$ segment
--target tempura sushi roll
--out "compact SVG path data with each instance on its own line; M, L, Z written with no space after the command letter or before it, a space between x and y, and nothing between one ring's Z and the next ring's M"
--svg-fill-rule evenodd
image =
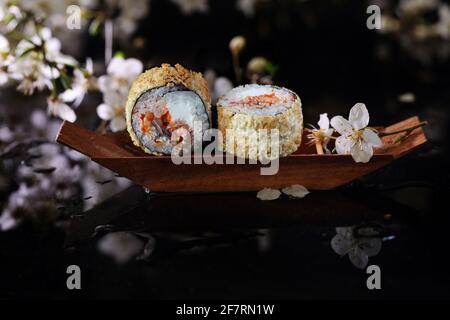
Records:
M161 67L155 67L141 74L134 82L130 90L126 106L126 113L127 129L134 144L148 153L159 155L164 154L171 154L173 147L180 144L189 134L191 146L193 142L194 122L201 123L200 129L204 131L211 127L211 101L207 83L200 73L190 71L178 64L173 67L167 64L162 64Z
M253 130L266 129L270 134L271 129L277 129L279 134L278 155L282 157L286 156L296 151L300 145L302 136L303 124L303 119L301 105L301 100L297 94L288 89L270 85L249 84L232 89L229 93L219 99L217 103L218 119L218 127L223 136L222 150L242 158L248 158L256 160L260 157L260 152L256 149L261 146L249 139L249 131ZM234 135L233 139L227 139L227 132ZM267 152L273 154L274 150L270 150L271 145L269 145Z

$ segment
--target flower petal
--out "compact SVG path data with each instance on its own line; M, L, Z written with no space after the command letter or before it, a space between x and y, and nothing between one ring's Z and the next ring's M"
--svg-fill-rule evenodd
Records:
M73 109L71 108L66 104L62 104L64 103L60 104L57 110L57 114L60 118L69 122L74 122L76 119L76 115Z
M289 187L283 188L282 191L284 193L287 195L297 198L303 198L308 194L310 193L305 187L301 185L296 184Z
M143 66L142 62L137 59L133 58L130 58L125 61L126 63L126 68L127 74L129 79L133 79L139 75L143 70Z
M373 149L372 145L368 144L363 140L359 142L361 143L356 143L352 146L351 150L351 154L355 162L360 163L366 163L370 160L373 155Z
M381 147L383 144L381 140L377 134L372 130L368 129L364 129L363 134L363 138L366 142L374 147Z
M330 125L330 123L329 119L327 115L327 113L322 113L324 114L320 114L320 120L318 122L319 128L324 130L328 130Z
M353 132L352 126L349 121L344 118L341 116L336 116L331 119L331 126L339 133L344 136L348 136L352 134Z
M353 148L354 142L354 141L350 139L345 136L341 136L336 139L335 144L336 152L339 154L346 154L350 153L352 146Z
M112 120L115 114L114 108L106 104L100 104L97 108L97 115L103 120Z
M268 188L265 188L257 192L257 198L261 200L274 200L279 198L281 194L280 190Z
M122 131L126 129L126 121L124 117L120 116L116 116L111 120L110 125L111 130L114 132Z
M366 127L369 123L369 113L364 103L356 103L352 108L350 111L349 117L349 121L355 130L360 130Z

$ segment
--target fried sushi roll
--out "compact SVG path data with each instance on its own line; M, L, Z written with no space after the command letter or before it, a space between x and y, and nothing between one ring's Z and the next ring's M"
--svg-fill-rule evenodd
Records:
M127 129L134 144L148 153L158 155L171 154L173 147L182 143L184 139L193 145L194 122L202 125L200 127L203 131L211 127L211 101L207 83L200 73L190 71L178 64L173 67L167 64L162 64L161 67L155 67L141 74L134 82L129 93L126 105L126 115Z
M261 156L260 150L256 150L262 146L249 138L249 131L257 131L260 129L265 129L270 132L274 129L278 130L279 150L270 150L272 145L270 144L264 154L277 154L281 157L286 156L296 151L301 143L303 124L303 118L301 106L301 101L298 95L288 89L270 85L249 84L232 89L229 93L219 99L217 103L218 119L218 127L223 136L222 150L242 158L248 158L256 160ZM227 139L227 133L234 135L233 139Z

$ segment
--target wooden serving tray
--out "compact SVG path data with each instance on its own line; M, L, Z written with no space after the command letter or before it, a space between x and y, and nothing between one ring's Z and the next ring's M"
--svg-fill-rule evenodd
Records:
M307 144L306 133L304 133L301 147L294 153L279 160L279 172L274 175L260 175L261 164L234 164L187 164L175 165L172 161L170 156L156 156L147 154L140 149L134 146L126 132L116 133L110 133L102 135L90 131L68 122L64 122L56 139L60 143L68 146L86 155L99 164L140 185L153 191L168 192L199 192L260 190L266 187L281 188L295 184L300 184L312 190L323 190L335 188L365 175L387 165L395 159L415 150L427 142L422 128L417 128L404 140L400 143L395 143L401 134L387 136L382 138L384 146L375 150L375 154L367 164L355 163L350 155L317 155L314 147ZM418 117L412 117L385 128L380 128L381 132L393 132L416 125L420 122Z

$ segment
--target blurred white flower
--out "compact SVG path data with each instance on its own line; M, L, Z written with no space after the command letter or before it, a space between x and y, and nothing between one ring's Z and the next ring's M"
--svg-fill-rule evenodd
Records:
M60 75L58 68L62 68L65 65L76 65L76 60L69 56L64 55L60 52L61 44L58 39L52 37L51 31L46 28L41 28L36 34L32 36L30 40L20 40L15 50L15 57L12 62L8 64L8 73L11 78L21 82L17 89L22 92L29 95L33 94L36 89L41 91L46 88L53 89L53 85L52 80L58 78Z
M450 36L450 6L446 4L442 4L439 8L438 10L439 20L437 24L437 33L444 39L448 39Z
M139 60L131 58L130 59L126 59L119 57L114 57L111 61L107 69L107 75L101 76L98 80L99 87L103 94L103 103L97 107L97 114L102 120L109 121L110 129L114 132L125 130L126 125L124 109L130 87L135 78L143 71L143 65Z
M9 53L10 53L10 49L9 42L4 36L0 34L0 86L3 85L8 82L9 74L8 76L7 68L10 63L12 58Z
M4 125L0 125L0 143L9 143L13 141L14 139L14 133L8 126Z
M228 78L224 77L219 77L215 80L214 85L214 96L217 97L223 96L229 92L233 87L233 84Z
M335 146L337 154L351 154L355 162L360 162L365 163L369 161L373 155L373 148L382 146L382 141L375 132L367 127L369 123L369 114L366 106L362 103L357 103L351 108L349 116L349 120L347 120L341 116L336 116L331 119L331 124L333 127L341 136L337 138Z
M280 190L268 188L261 189L263 190L258 191L257 196L258 199L266 201L275 200L279 198L281 194Z
M423 11L435 9L438 6L439 2L438 0L401 0L398 6L398 13L401 15L405 14L406 15L413 15Z
M41 91L45 89L53 89L52 79L55 79L58 75L57 71L47 65L33 53L31 53L24 57L17 57L8 67L8 72L11 78L21 82L17 88L17 89L27 95L33 94L35 90Z
M86 65L84 71L77 68L73 71L73 76L72 86L61 94L61 99L65 102L72 102L75 107L79 106L84 98L85 95L88 91L94 84L92 83L93 79L93 64L92 59L88 58L86 61Z
M117 12L113 21L114 31L115 36L122 40L129 40L129 36L134 33L138 26L138 21L148 15L150 6L150 0L134 0L132 5L126 0L106 0L106 8L112 12Z
M311 144L320 144L326 153L330 153L329 148L328 150L328 145L330 138L333 134L334 130L330 126L330 122L327 113L322 113L324 114L320 114L320 118L318 122L319 128L307 129L311 134L308 134L308 138Z
M100 104L97 108L97 114L102 120L109 121L109 126L112 132L116 132L121 131L126 129L126 123L124 109L126 101L126 97L123 96L114 91L108 91L103 93L104 103Z
M23 16L22 12L19 7L16 6L11 3L6 3L5 1L1 1L0 4L0 26L2 31L6 33L10 32L15 29L18 23Z
M190 15L197 12L200 13L205 13L209 11L209 7L208 0L170 0L177 5L182 13L186 15Z
M364 228L358 229L358 237L354 236L355 227L340 227L336 228L336 234L331 241L331 247L337 254L343 256L348 254L350 260L355 267L363 269L367 266L369 258L375 256L380 252L382 245L382 239L376 236L379 234L372 228Z
M113 258L117 264L123 264L131 260L132 258L137 256L142 250L144 246L143 242L136 237L132 234L128 232L113 232L107 234L99 240L97 246L99 251L104 254Z
M47 116L44 111L37 109L32 112L30 117L30 121L33 127L39 130L43 130L47 128L48 120Z
M256 9L256 7L262 2L266 0L237 0L236 5L237 9L243 13L246 17L253 17L255 13Z
M304 198L307 194L311 193L305 187L301 185L296 184L289 187L286 187L281 190L283 193L289 196L296 198Z
M211 93L213 103L221 96L225 95L227 93L233 88L233 84L228 78L224 77L217 77L216 73L215 71L211 69L206 69L203 75L208 84L209 89Z
M62 97L58 97L54 98L50 97L47 99L48 105L47 110L48 114L62 119L70 122L74 122L76 119L76 115L73 109L64 102L61 98Z
M397 98L399 102L406 103L412 103L416 101L416 97L415 97L414 93L410 92L406 92L401 94L397 96Z

